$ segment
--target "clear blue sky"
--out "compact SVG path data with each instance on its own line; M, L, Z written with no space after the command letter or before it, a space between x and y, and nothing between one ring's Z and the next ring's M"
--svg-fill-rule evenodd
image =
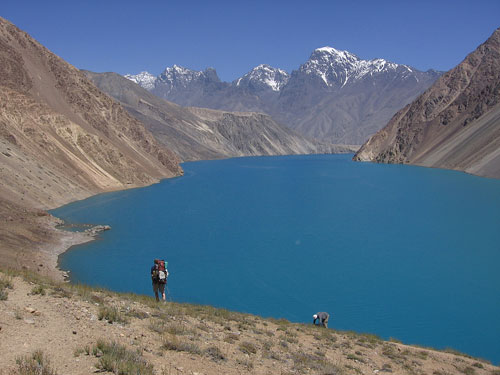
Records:
M162 72L165 67L175 64L198 70L211 66L215 68L222 80L232 81L259 64L264 63L290 71L306 61L313 50L326 45L350 51L365 59L379 58L410 65L421 70L429 69L448 70L461 62L466 55L487 39L500 24L500 0L368 1L322 1L318 0L298 1L249 0L245 1L189 1L126 1L102 0L98 1L0 0L0 15L26 31L52 51L77 67L98 72L113 71L123 74L147 70L156 75Z

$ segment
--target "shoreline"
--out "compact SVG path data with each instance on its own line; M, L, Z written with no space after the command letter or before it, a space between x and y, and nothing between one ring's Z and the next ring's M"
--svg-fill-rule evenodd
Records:
M71 232L56 227L67 224L63 220L48 213L54 220L50 225L50 229L56 233L59 238L57 240L56 248L51 250L46 249L52 244L48 243L42 244L37 251L46 255L46 261L51 267L50 273L44 273L59 281L69 281L69 271L62 270L59 266L59 256L68 251L73 247L79 245L94 241L100 232L93 233L83 232ZM333 155L354 154L354 150L349 152L327 153L299 154L283 155L258 155L225 157L221 159L213 159L191 160L182 162L181 164L185 163L209 161L251 157L251 158L262 157L296 156L315 155ZM183 177L184 173L182 175L165 178L149 185L125 187L121 189L96 193L82 199L86 199L104 193L122 191L150 186L161 182L166 179L173 179ZM77 201L77 200L65 203L60 206L46 210L45 211L56 209ZM97 224L91 226L91 229L102 226ZM346 145L349 147L360 147L358 146Z
M44 259L47 266L46 274L50 277L58 281L66 281L68 277L68 271L62 270L59 266L59 256L69 250L74 246L80 245L95 240L96 234L92 234L87 232L72 232L57 228L62 223L61 219L51 216L54 220L49 224L54 236L54 242L42 243L38 249L41 259Z

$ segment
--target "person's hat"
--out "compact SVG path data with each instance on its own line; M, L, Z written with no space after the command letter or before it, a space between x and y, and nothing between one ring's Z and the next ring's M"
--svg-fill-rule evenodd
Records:
M314 314L313 317L313 319L317 319L318 318L317 314Z

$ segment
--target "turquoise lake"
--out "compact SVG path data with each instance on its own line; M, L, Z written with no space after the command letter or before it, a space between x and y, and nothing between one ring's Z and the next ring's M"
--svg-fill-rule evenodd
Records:
M245 158L184 163L185 176L167 180L149 187L99 195L52 211L54 215L73 223L109 224L113 228L92 243L74 247L60 257L60 267L71 271L72 281L102 286L118 291L127 291L152 295L149 271L154 258L164 258L169 264L169 298L175 301L207 304L260 315L311 323L313 314L319 311L331 312L330 326L335 329L374 333L386 339L392 337L411 344L454 349L500 363L500 180L487 179L452 171L405 166L351 162L352 154Z

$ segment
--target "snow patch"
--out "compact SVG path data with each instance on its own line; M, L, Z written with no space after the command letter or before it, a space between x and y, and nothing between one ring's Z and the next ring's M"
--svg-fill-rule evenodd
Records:
M332 47L326 46L314 50L309 60L298 69L307 74L315 75L322 79L329 87L337 86L341 88L352 82L359 80L368 75L372 76L389 72L394 73L401 67L405 68L410 76L416 74L411 68L405 65L400 65L381 59L363 60L348 51L338 50Z
M156 77L148 72L144 71L140 73L135 75L128 74L124 75L124 77L134 82L144 88L148 90L152 90L155 86L156 81Z

